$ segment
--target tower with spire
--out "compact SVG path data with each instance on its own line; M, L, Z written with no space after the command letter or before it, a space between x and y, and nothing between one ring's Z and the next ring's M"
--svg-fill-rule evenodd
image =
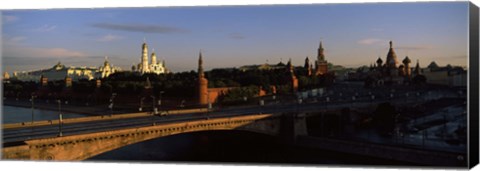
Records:
M142 45L142 56L141 60L140 71L142 74L147 73L149 72L149 68L148 55L148 46L145 41L144 39L144 43Z
M203 66L203 62L202 55L201 51L199 52L198 69L198 91L199 105L207 105L208 103L208 81L205 77Z
M417 63L415 68L414 71L415 75L420 75L421 73L419 64L419 60L417 58Z
M317 60L315 64L316 68L315 73L315 75L323 75L327 73L328 71L328 64L326 60L325 61L324 49L322 43L322 41L320 41L319 47L318 49Z
M305 60L304 69L306 69L306 74L307 76L311 76L312 72L312 70L310 62L308 56L307 56Z

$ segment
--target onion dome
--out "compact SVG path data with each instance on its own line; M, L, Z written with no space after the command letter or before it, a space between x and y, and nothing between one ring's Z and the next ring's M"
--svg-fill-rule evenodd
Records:
M411 63L411 61L408 57L407 55L403 61L401 62L405 64Z
M396 67L397 61L397 57L395 51L394 53L393 44L391 40L390 42L390 48L388 53L387 56L386 62L387 66L392 67Z

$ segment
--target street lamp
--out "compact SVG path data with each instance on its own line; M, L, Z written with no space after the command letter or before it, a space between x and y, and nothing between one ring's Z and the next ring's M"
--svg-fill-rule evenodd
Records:
M109 104L110 112L110 117L113 116L113 110L114 102L114 98L115 98L117 94L116 93L112 93L110 100L110 106Z
M158 104L160 106L162 102L162 101L161 98L162 100L162 95L164 92L165 91L160 91L159 95Z
M145 98L146 97L142 97L140 100L140 105L139 110L141 113L143 106L143 101Z
M153 115L157 114L157 108L155 106L155 96L151 95L150 97L152 98L152 113Z
M61 101L59 98L57 101L59 109L59 124L58 122L59 126L59 135L58 135L59 137L63 136L62 133L62 122L63 124L61 109Z
M36 97L33 92L31 95L31 100L30 98L31 104L32 118L31 122L33 125L34 121L34 100Z

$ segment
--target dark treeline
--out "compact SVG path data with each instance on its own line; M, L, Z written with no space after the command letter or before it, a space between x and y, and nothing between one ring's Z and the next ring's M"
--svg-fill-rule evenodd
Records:
M188 71L186 72L159 74L143 74L128 72L117 72L106 78L101 79L101 84L98 88L95 80L85 80L87 79L73 81L71 87L67 88L64 80L49 81L47 87L41 87L38 82L12 80L8 83L4 83L4 91L5 97L26 98L30 98L32 93L43 94L40 98L55 99L69 99L73 102L77 101L82 102L96 99L101 103L108 100L112 93L119 94L117 101L131 101L138 101L139 98L153 95L157 98L161 97L165 99L195 99L197 95L198 79L198 73L194 71ZM209 83L208 88L233 87L231 94L224 97L220 100L233 101L245 97L254 97L261 87L268 94L272 93L271 87L275 85L277 94L292 94L291 87L291 74L284 69L268 70L251 70L243 71L233 68L231 69L214 69L205 73ZM298 80L300 92L302 90L327 86L333 82L334 77L330 74L321 77L315 76L308 76L305 69L299 67L295 69L295 74ZM147 79L148 79L152 88L146 91Z

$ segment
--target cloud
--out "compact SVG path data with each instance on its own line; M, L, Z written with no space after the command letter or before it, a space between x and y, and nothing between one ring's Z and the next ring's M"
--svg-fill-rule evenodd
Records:
M154 25L134 24L124 24L104 23L96 23L91 25L92 26L96 28L121 31L135 32L148 33L157 33L161 34L170 33L183 33L188 31L180 28L165 26L158 25Z
M14 45L5 48L4 53L5 56L18 57L38 57L42 58L49 57L56 57L54 58L63 57L84 57L88 56L85 53L73 50L62 48L44 48L28 47L22 46Z
M465 60L467 59L467 55L452 55L454 56L449 56L435 57L427 58L430 59L434 59L432 60L437 59L449 59L454 60L465 59Z
M6 22L10 22L17 21L19 18L15 16L11 15L3 15L3 21Z
M22 36L18 36L16 37L10 38L10 41L17 43L22 41L26 39L27 38Z
M40 32L48 32L53 30L56 29L57 26L55 25L50 25L46 24L38 28L34 29L33 30L33 31Z
M36 50L38 50L39 54L43 54L43 56L54 56L77 57L81 57L86 56L84 53L76 51L74 51L62 48L52 48L40 49L40 48Z
M368 39L364 39L357 41L358 44L365 45L370 45L382 42L384 40L380 39L372 38L366 38Z
M7 45L13 45L21 43L28 38L25 38L27 37L21 36L10 37L8 36L4 36L4 40L3 42Z
M413 46L402 46L394 47L395 49L410 50L422 50L431 49L434 47L430 45L415 45Z
M98 39L97 40L97 41L102 42L108 42L118 40L123 39L123 37L115 35L108 34L108 35L103 36Z
M228 36L229 38L234 39L243 39L247 37L239 33L230 33Z

